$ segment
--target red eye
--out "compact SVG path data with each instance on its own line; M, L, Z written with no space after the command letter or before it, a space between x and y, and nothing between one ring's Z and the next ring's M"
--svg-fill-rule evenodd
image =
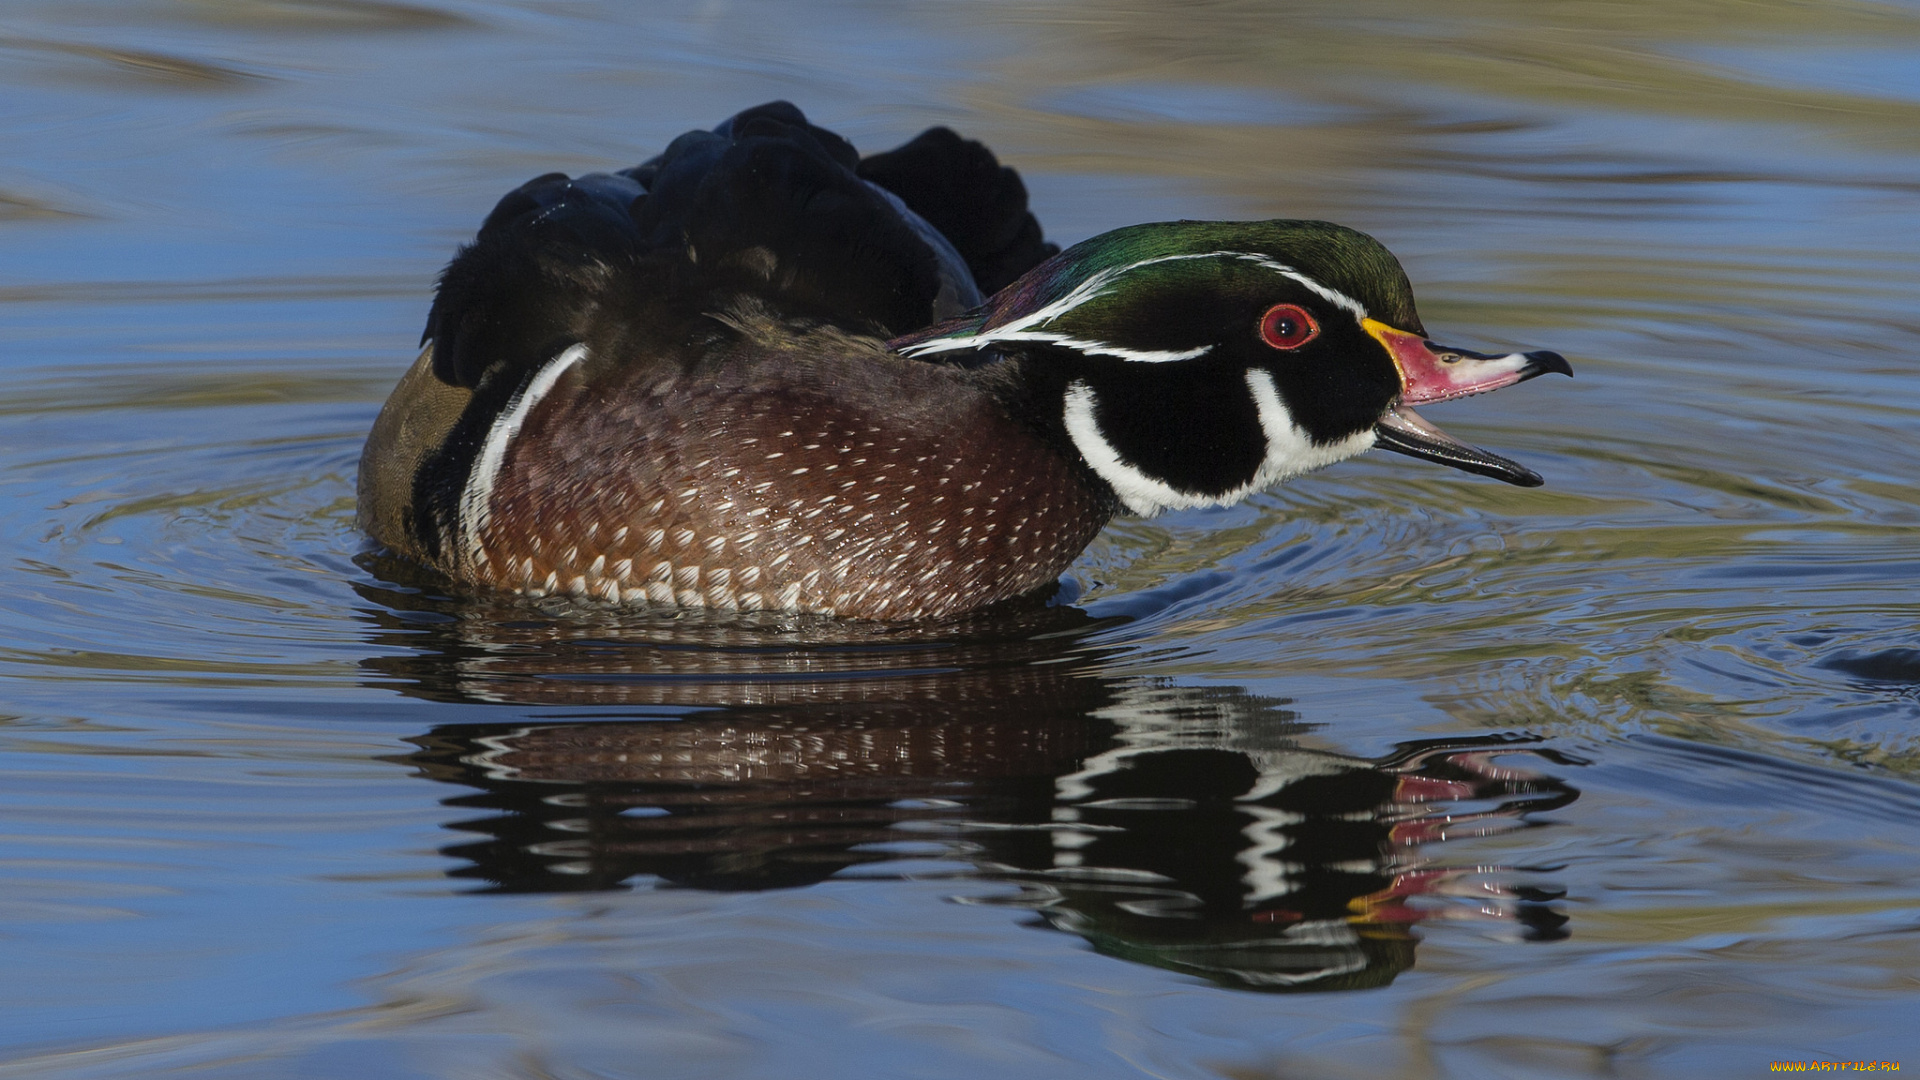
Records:
M1318 336L1319 326L1313 316L1305 308L1292 304L1279 304L1269 309L1264 315L1260 324L1260 336L1266 344L1276 349L1291 350L1299 348Z

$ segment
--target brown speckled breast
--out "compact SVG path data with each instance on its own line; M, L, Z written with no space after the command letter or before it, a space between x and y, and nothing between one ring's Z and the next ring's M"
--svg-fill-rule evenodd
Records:
M938 617L1016 596L1052 583L1095 536L1112 511L1066 459L1038 439L965 371L899 359L874 348L852 356L825 352L711 358L685 370L603 371L591 358L567 370L525 415L501 462L484 517L454 572L480 583L537 595L564 593L609 600L735 609L780 609L889 620Z

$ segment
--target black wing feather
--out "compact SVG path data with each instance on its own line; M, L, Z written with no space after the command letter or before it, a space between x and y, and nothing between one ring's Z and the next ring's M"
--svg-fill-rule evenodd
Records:
M1040 225L1029 209L1026 189L1016 170L1002 165L982 143L965 139L946 127L931 128L895 150L870 156L859 162L858 175L897 194L909 207L943 233L966 261L982 294L992 295L1060 249L1044 240Z
M982 146L937 127L894 151L862 159L844 138L811 124L791 103L775 102L743 111L712 131L683 134L655 159L617 174L539 176L505 196L443 272L422 340L434 342L434 373L446 383L474 388L490 378L510 386L573 342L629 339L621 330L647 328L651 340L691 340L699 334L676 332L674 322L692 324L743 296L758 297L784 315L809 317L880 336L901 335L977 302L981 291L994 291L1059 249L1043 241L1019 177Z
M495 368L518 368L546 361L572 341L583 340L591 316L600 308L606 284L619 267L631 266L645 245L628 209L644 193L638 183L627 177L595 173L575 180L557 173L538 177L505 196L488 217L473 244L463 246L442 275L422 339L434 341L434 374L448 384L474 388Z
M853 174L854 151L843 139L808 124L791 105L777 103L740 114L712 134L682 136L660 159L636 171L648 176L648 198L635 209L635 221L653 246L687 245L699 271L693 280L706 302L718 304L735 295L757 295L785 314L821 318L864 332L882 331L884 337L929 322L941 282L937 256L888 198Z

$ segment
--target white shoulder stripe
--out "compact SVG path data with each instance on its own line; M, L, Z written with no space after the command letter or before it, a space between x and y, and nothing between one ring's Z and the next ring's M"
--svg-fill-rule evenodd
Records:
M490 518L492 493L509 444L518 433L531 409L545 396L568 369L587 355L585 343L573 345L542 366L527 384L514 395L492 425L480 452L472 466L460 500L459 519L468 562L476 561L482 550L481 535Z

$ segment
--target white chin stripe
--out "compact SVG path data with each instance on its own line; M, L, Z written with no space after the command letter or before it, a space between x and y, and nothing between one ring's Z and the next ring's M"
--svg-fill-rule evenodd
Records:
M1371 428L1333 444L1317 445L1292 420L1268 372L1257 368L1246 371L1246 382L1256 407L1267 450L1251 482L1217 495L1181 491L1151 476L1125 460L1098 427L1095 392L1083 379L1071 382L1064 398L1063 422L1077 449L1095 472L1111 485L1130 512L1149 517L1164 510L1231 505L1282 480L1361 453L1375 444L1375 433Z
M1375 445L1376 433L1372 426L1343 440L1326 444L1315 443L1292 419L1278 393L1271 374L1263 368L1247 369L1245 378L1254 399L1267 445L1266 455L1254 479L1232 502L1284 480L1360 454Z
M491 426L480 453L474 462L460 500L459 517L468 562L476 560L481 551L481 534L490 517L490 501L507 448L520 429L531 409L545 396L568 369L587 355L585 343L573 345L542 366L527 384L514 395Z

